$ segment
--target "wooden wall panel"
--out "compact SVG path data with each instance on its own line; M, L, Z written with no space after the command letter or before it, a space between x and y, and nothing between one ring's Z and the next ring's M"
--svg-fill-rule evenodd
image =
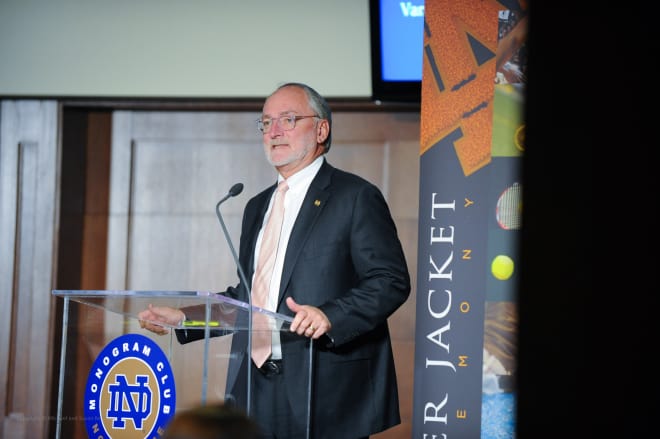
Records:
M58 146L57 139L58 107L55 101L2 101L0 116L0 243L0 371L0 436L15 438L45 437L48 427L49 397L46 391L54 381L52 375L52 337L54 325L54 301L51 295L53 280L56 218Z

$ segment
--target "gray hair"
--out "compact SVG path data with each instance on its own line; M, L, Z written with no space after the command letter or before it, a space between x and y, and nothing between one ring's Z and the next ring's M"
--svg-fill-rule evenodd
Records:
M308 103L312 110L319 118L327 120L329 125L328 136L323 144L326 154L329 150L331 145L332 119L332 114L329 105L324 97L311 87L303 83L293 82L289 82L278 86L274 93L279 90L286 87L294 87L302 89L305 93L307 97Z

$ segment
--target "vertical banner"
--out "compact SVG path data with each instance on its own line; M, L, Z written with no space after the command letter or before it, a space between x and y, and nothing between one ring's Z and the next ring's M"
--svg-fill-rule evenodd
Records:
M521 158L524 151L524 124L522 120L525 74L526 1L427 0L425 7L424 48L421 111L419 229L413 438L515 438L515 376L517 348L517 274L519 230L522 224L522 203Z

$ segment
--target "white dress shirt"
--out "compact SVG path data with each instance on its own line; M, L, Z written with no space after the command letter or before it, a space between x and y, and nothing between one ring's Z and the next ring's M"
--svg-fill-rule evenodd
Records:
M283 265L290 235L304 198L312 181L318 172L324 160L324 156L322 155L308 166L288 178L287 183L289 188L286 192L284 205L285 207L284 216L276 258L270 283L268 301L266 308L271 311L276 311ZM271 211L274 197L272 196L257 240L254 261L258 260L263 232ZM279 338L279 332L275 330L272 332L273 338L271 359L282 359ZM284 178L278 175L278 183Z

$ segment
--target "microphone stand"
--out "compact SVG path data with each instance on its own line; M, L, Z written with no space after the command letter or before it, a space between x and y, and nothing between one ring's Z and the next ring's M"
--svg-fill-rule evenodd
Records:
M220 200L216 205L216 214L220 223L238 270L241 281L247 291L248 305L248 341L247 352L248 356L247 369L247 406L246 410L249 417L251 410L251 393L252 369L249 356L251 352L252 342L252 311L251 289L241 265L234 247L219 209L221 204L229 198L237 195L241 193L243 189L243 183L237 183L232 186L227 195Z

